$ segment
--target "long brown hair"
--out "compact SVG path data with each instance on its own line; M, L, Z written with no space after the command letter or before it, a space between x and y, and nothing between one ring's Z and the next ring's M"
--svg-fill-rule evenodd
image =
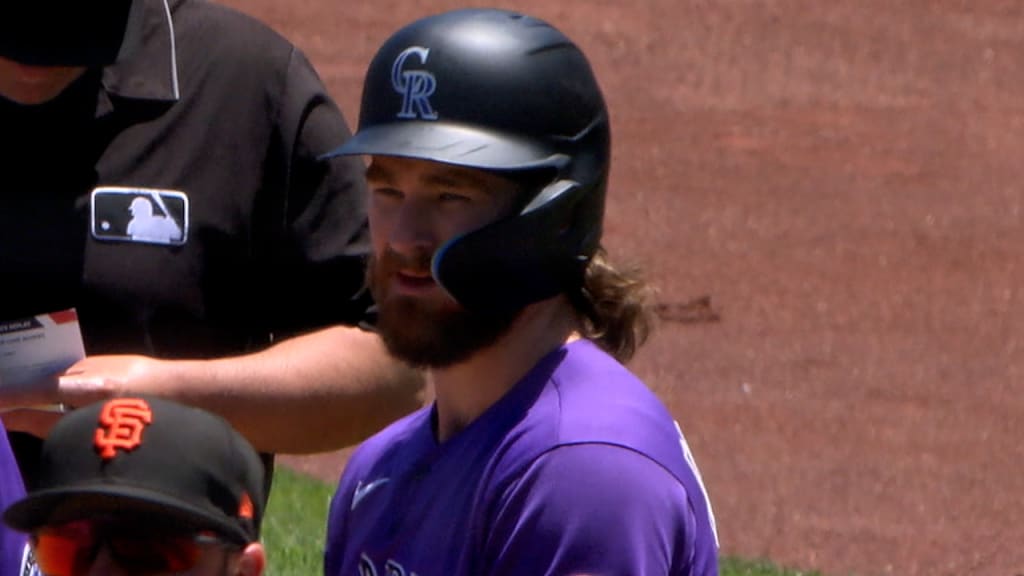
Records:
M653 291L643 278L638 268L619 270L609 262L606 251L601 247L585 268L581 290L570 294L569 298L581 321L583 336L591 340L622 363L629 361L637 350L646 340L653 328Z

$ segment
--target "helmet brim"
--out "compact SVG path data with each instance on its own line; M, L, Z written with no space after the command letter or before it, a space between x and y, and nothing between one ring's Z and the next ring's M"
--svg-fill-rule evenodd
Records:
M323 158L358 155L378 155L419 159L487 170L528 170L560 167L568 161L567 157L548 148L503 134L496 134L474 128L429 121L407 121L373 126L359 131L341 146L325 154Z

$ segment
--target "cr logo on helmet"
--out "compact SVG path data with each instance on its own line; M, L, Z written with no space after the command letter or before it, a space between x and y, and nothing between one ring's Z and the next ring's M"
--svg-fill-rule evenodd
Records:
M404 70L406 60L412 55L418 56L421 64L426 64L430 49L414 46L403 50L395 60L392 67L392 84L395 90L403 96L401 111L396 115L400 118L410 119L419 118L430 120L434 120L438 118L437 112L432 109L429 99L436 89L436 79L432 73L422 70Z

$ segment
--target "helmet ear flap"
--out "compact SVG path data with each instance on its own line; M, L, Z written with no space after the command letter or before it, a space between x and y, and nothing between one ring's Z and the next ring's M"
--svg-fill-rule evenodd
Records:
M558 180L544 187L523 209L521 213L525 214L544 206L559 197L580 188L579 183L571 180Z
M557 180L544 188L519 214L450 240L435 252L432 263L432 273L437 282L457 301L468 309L485 313L520 309L531 303L555 296L578 284L584 268L596 248L592 226L580 226L581 208L585 208L585 190L574 180Z

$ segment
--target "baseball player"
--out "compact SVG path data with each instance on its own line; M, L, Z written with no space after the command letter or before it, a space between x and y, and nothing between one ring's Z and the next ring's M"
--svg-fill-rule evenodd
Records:
M368 67L357 134L332 154L368 156L369 209L373 256L369 279L379 310L379 328L392 354L427 370L437 396L433 404L391 425L362 444L346 466L330 510L325 567L327 576L400 574L433 575L612 574L717 575L717 538L709 500L683 435L670 413L648 388L623 366L646 335L644 285L609 262L600 243L610 158L609 117L588 60L567 36L535 17L500 10L468 9L427 17L402 28L385 42Z
M30 535L31 548L20 574L42 574L46 576L82 576L86 574L260 576L267 560L259 536L263 511L263 468L257 452L226 421L205 411L158 398L122 397L83 407L60 421L43 444L37 487L4 510L5 524Z
M421 378L389 357L378 335L359 328L371 303L363 288L368 250L364 166L356 159L322 160L320 156L349 138L347 123L304 55L292 44L256 20L228 8L200 0L33 0L8 3L0 17L0 115L4 203L0 213L1 322L76 308L87 356L51 381L17 390L0 386L0 408L63 403L75 406L117 395L148 393L172 398L223 414L263 452L316 452L350 445L420 405ZM42 437L57 416L24 410L4 415L8 427ZM19 434L16 441L27 472L37 453L38 441Z

